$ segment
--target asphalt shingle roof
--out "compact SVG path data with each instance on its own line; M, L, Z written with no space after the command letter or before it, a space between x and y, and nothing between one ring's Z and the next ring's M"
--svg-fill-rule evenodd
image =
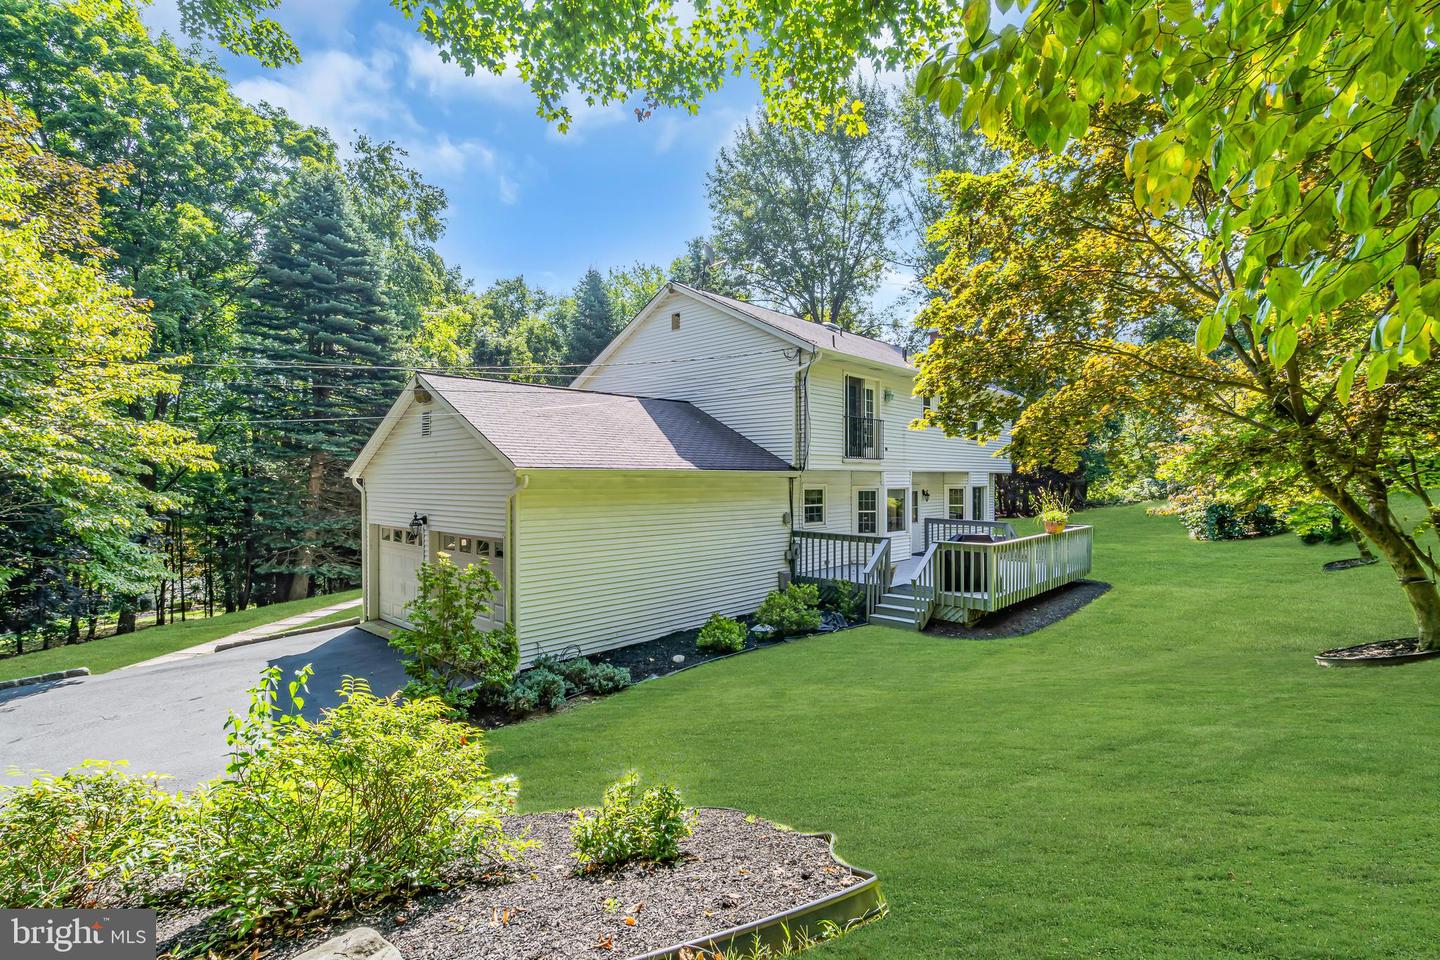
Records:
M474 378L421 374L420 382L445 400L519 468L789 471L793 467L688 402Z
M672 281L674 285L698 297L720 303L741 312L763 324L769 325L818 348L893 366L914 369L902 350L894 345L880 340L842 331L753 304Z

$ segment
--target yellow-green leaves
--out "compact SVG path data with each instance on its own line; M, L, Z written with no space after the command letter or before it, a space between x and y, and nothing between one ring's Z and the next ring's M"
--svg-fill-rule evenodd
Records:
M1357 369L1358 359L1354 356L1350 356L1342 363L1336 384L1336 393L1341 405L1348 405Z

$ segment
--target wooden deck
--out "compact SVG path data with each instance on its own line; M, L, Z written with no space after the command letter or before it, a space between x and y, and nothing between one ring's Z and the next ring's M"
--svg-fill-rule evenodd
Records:
M1053 536L1044 533L992 542L930 541L924 554L889 563L889 541L883 538L797 532L793 535L791 566L795 580L832 585L850 582L865 591L867 617L881 604L892 612L904 607L913 627L922 628L932 618L965 623L1088 576L1092 567L1093 527L1076 524ZM952 531L937 529L938 534Z

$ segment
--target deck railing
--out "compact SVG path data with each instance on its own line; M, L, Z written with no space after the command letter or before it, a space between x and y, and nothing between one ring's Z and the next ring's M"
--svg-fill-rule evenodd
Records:
M925 543L927 547L931 544L946 541L956 536L965 535L985 535L1002 537L1006 539L1016 539L1016 532L1009 522L942 518L926 518L924 522Z
M791 558L790 562L792 578L798 582L813 582L825 587L843 583L860 587L864 593L867 618L890 585L890 556L891 542L889 538L854 534L795 531L792 535Z
M949 613L960 611L967 615L993 612L1084 577L1091 569L1093 546L1093 528L1087 525L1074 525L1057 534L1039 534L993 543L940 542L933 564L938 608Z

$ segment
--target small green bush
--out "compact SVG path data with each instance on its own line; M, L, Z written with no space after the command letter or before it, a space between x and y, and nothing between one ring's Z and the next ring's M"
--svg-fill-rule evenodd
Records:
M719 653L732 653L744 649L746 637L746 628L739 622L720 613L713 614L700 630L697 639L697 647L700 651Z
M519 664L519 647L512 625L486 630L477 626L476 619L489 614L498 581L483 562L461 569L444 557L437 562L421 564L417 599L410 605L409 615L415 629L395 631L389 643L409 657L404 667L411 680L404 693L413 700L437 696L457 710L468 711L481 699L493 697L508 688Z
M543 669L560 676L565 682L567 696L579 693L589 693L604 695L616 692L629 686L632 678L628 669L606 664L595 664L583 657L562 661L550 655L537 659L532 665L532 670Z
M552 711L566 702L567 686L564 678L548 669L536 668L525 671L511 686L505 700L506 710L517 716L543 709Z
M0 786L0 903L9 908L53 908L92 906L103 888L131 890L143 887L161 874L172 855L182 809L182 798L159 789L157 775L134 776L105 761L86 761L82 766L57 776L44 774L25 786Z
M637 860L660 862L669 862L679 858L681 841L691 835L697 821L694 812L684 807L678 790L672 785L663 784L648 788L641 788L638 774L632 771L607 789L597 811L580 811L571 827L576 857L584 867L593 868L618 865Z
M615 693L627 688L632 682L631 674L628 668L619 667L612 664L598 664L593 667L589 674L588 682L589 690L598 695L606 695Z
M831 584L828 608L838 613L849 621L859 620L863 616L865 595L863 589L857 584L848 581L840 580ZM823 591L822 593L822 607L826 606Z
M771 592L762 603L755 615L756 622L773 627L777 636L788 636L812 632L820 627L821 615L818 609L819 591L817 585L792 583L785 590Z
M226 775L193 796L193 826L187 838L185 887L198 905L213 907L236 938L271 920L376 901L407 892L446 885L457 873L493 868L530 844L505 834L501 817L513 808L516 789L512 780L490 776L483 737L477 729L448 719L449 708L438 699L404 700L374 696L363 681L345 677L339 703L314 722L275 707L280 671L272 667L254 690L248 716L232 716L228 725L232 756ZM303 670L289 689L297 710L304 704L296 692L309 674Z

